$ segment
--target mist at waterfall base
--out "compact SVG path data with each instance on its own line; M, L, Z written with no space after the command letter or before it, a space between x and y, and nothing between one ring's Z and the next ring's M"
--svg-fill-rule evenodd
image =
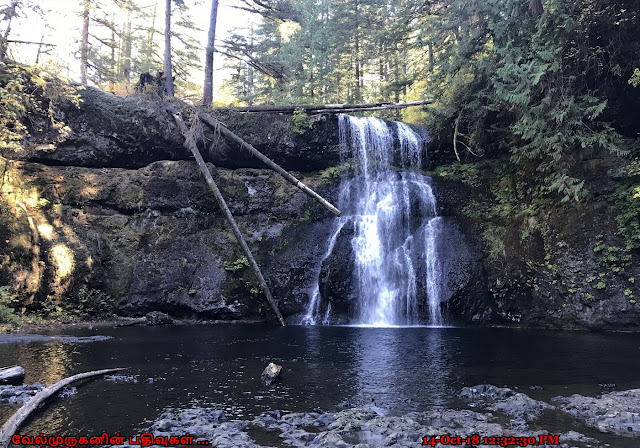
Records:
M333 303L320 293L320 272L322 265L332 253L341 232L352 231L353 236L350 242L355 259L353 276L355 287L348 324L377 327L421 325L442 326L444 322L440 308L443 284L438 251L438 239L442 231L441 218L437 216L436 202L430 183L431 179L416 172L421 169L427 139L402 122L387 123L380 119L340 115L339 120L341 163L351 163L355 170L354 176L342 178L337 204L344 215L337 218L323 258L319 260L317 282L311 287L309 305L301 323L310 325L335 323Z

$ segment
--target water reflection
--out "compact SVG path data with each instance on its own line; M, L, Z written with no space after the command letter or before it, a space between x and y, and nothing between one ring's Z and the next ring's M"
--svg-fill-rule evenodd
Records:
M409 402L415 399L417 390L424 400L423 405L431 406L445 404L450 387L449 375L452 365L444 333L445 329L423 327L415 331L390 328L374 328L357 331L354 340L354 350L356 354L357 364L356 370L358 379L358 401L370 403L379 408L390 410L397 408L398 401Z

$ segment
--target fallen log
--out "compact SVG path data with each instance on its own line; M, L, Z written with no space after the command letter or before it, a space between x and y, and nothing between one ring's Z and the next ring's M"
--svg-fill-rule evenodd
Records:
M317 193L263 154L250 144L245 141L227 128L219 121L210 115L196 109L199 119L215 130L219 129L221 134L240 145L241 149L245 149L283 177L292 184L321 204L335 215L341 217L341 211L334 206Z
M335 104L313 105L281 105L283 106L270 105L238 107L216 108L219 109L239 112L284 113L292 113L297 110L302 110L308 113L318 112L335 113L341 113L372 110L378 110L399 109L424 105L432 104L435 100L421 100L417 101L394 103L388 102L361 104Z
M0 368L0 385L17 385L22 384L26 373L24 368L16 365L3 368Z
M285 322L269 289L257 263L254 258L240 231L235 220L215 182L198 149L192 131L191 133L178 113L172 113L173 117L185 140L185 144L195 157L196 161L210 188L222 212L232 229L234 234L259 282L269 304L283 327Z
M44 389L35 395L24 405L4 424L0 430L0 448L7 448L11 441L11 437L16 433L20 426L40 404L66 386L74 382L84 379L115 372L125 370L124 368L114 368L88 372L77 374L59 381L52 385Z

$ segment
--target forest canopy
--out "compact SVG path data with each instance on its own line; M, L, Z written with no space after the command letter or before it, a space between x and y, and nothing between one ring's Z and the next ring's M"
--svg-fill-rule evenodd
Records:
M450 145L459 159L480 158L495 154L508 154L515 166L539 172L541 187L565 200L582 200L588 193L574 166L584 152L602 150L633 158L637 154L640 125L635 115L640 101L640 14L635 0L433 0L240 0L220 6L244 13L237 29L215 33L215 5L209 0L79 0L69 21L78 21L77 58L63 61L48 59L45 35L39 43L36 63L67 68L67 73L87 84L129 95L140 73L161 71L166 61L166 19L172 21L170 57L178 95L197 102L202 96L202 62L207 47L215 49L216 64L213 105L296 104L349 103L435 99L433 105L385 115L424 124L437 141ZM12 38L12 25L19 19L47 15L45 8L32 0L6 0L0 3L0 57L7 60L21 44ZM196 37L205 27L193 15L211 6L215 43L200 43Z

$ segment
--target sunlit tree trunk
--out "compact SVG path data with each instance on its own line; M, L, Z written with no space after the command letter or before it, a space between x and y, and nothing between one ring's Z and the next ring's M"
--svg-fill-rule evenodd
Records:
M130 82L131 78L132 47L131 22L130 14L131 14L129 9L127 17L127 21L125 29L125 33L123 37L124 41L124 58L123 75L126 83Z
M165 44L164 67L165 85L166 95L170 96L174 96L174 91L172 71L171 48L171 0L166 0L165 25Z
M90 0L84 0L83 23L81 43L81 80L82 84L87 84L87 71L88 61L89 45L88 41L89 33L90 11Z
M115 26L116 28L115 21L115 13L112 14L111 38L111 65L112 79L111 81L115 82L117 75L116 50L116 37Z
M217 14L218 4L218 0L212 0L211 12L205 60L205 79L204 84L203 105L207 107L211 106L213 95L213 71L214 49L216 29Z

